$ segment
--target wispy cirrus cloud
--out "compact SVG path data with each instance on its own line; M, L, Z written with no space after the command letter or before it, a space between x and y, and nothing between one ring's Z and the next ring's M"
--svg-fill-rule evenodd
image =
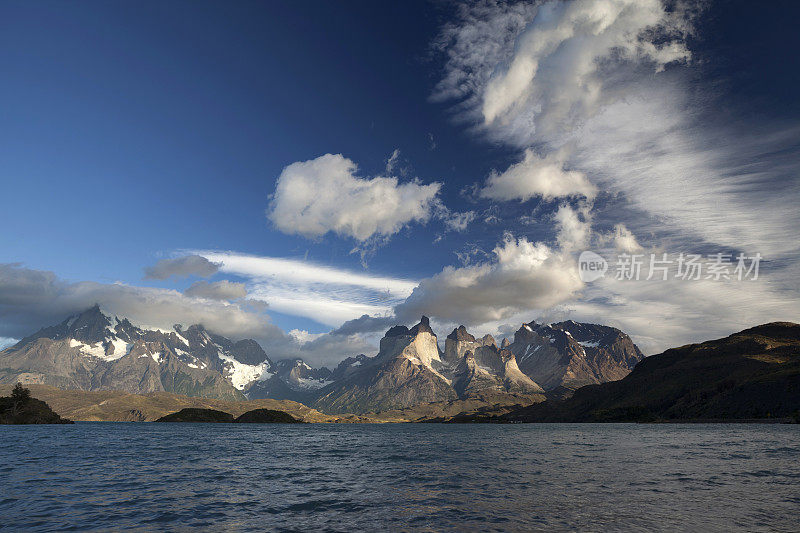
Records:
M214 282L208 282L204 280L199 280L184 290L184 294L192 297L219 300L234 300L239 298L243 298L248 294L243 283L232 282L227 280L222 280Z
M623 284L610 278L578 292L553 308L521 310L511 320L558 314L620 326L652 350L724 334L770 319L795 319L800 314L797 284L800 246L793 236L800 224L796 201L800 198L798 124L754 123L738 124L715 91L697 91L701 78L692 69L688 38L695 30L694 22L704 8L703 2L664 3L659 0L580 1L532 4L485 1L459 7L459 19L446 25L434 46L446 56L445 69L432 98L453 103L454 116L478 135L520 150L532 164L513 163L506 173L494 173L483 187L484 197L497 201L523 201L538 196L546 199L548 187L561 187L561 193L575 192L575 175L547 171L547 159L557 156L565 168L583 175L605 197L580 219L574 210L558 212L553 221L574 229L572 239L593 247L611 244L624 251L760 252L770 259L759 280L749 285L674 282ZM597 234L590 226L595 223L614 230ZM615 201L612 209L603 208L609 196ZM729 302L723 309L716 302Z
M346 321L365 314L376 316L391 314L393 306L406 298L418 283L413 280L381 276L322 265L309 261L293 259L257 256L231 252L197 250L192 252L220 265L220 272L245 278L249 297L266 301L271 309L288 314L307 317L332 327L339 327Z

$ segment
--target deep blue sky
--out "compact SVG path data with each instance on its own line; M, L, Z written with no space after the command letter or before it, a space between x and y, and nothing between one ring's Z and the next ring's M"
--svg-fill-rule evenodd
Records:
M142 281L142 268L181 249L219 249L268 256L309 258L332 266L362 269L352 242L330 235L316 242L274 231L264 214L277 177L286 165L337 152L357 162L366 177L381 172L391 151L399 148L413 178L444 183L442 199L451 209L483 211L489 204L469 205L459 191L484 179L491 168L503 169L518 158L517 151L489 143L452 118L451 103L432 103L428 98L441 75L442 57L432 54L431 42L454 11L452 5L417 1L389 2L119 2L0 1L0 183L2 187L0 262L21 262L33 269L51 270L67 280L123 281L134 284L175 287L173 282ZM800 10L797 2L719 2L712 3L691 46L699 61L696 90L720 93L713 115L735 117L742 125L755 115L793 122L799 115L797 52L800 46L796 23ZM466 233L448 233L434 244L442 225L433 223L402 231L368 261L370 272L419 280L456 261L455 253L474 243L489 251L506 228L541 239L552 234L551 228L535 224L514 228L476 224ZM510 220L522 212L518 203L501 206L501 217ZM308 321L276 316L283 327L308 326Z
M69 279L135 280L157 254L180 248L220 248L272 255L303 254L308 247L315 258L358 266L358 258L348 254L353 245L326 238L324 246L270 231L264 213L276 177L286 164L328 153L342 153L360 164L365 174L376 171L397 147L423 181L447 180L446 194L456 197L459 182L475 182L492 162L493 152L484 146L478 153L463 128L450 123L442 106L427 102L435 78L428 48L444 12L419 3L349 3L346 10L334 3L256 2L231 3L3 2L0 53L2 116L0 158L6 199L3 217L16 231L2 234L3 259L23 261L34 268L53 269ZM399 274L418 275L439 267L430 257L408 256ZM373 259L371 267L379 271L396 265L389 253ZM429 150L428 132L436 138L436 151ZM426 254L433 252L426 238Z

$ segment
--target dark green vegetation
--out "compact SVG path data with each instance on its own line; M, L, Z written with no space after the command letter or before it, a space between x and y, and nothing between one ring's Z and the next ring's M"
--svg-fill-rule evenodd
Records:
M671 349L641 361L628 376L619 381L583 387L577 390L571 398L561 401L551 400L519 409L486 421L511 422L592 422L700 420L772 419L790 419L796 417L800 406L800 324L777 322L754 327L722 339Z
M156 422L192 422L215 423L300 423L301 421L296 419L287 413L281 411L266 409L257 409L249 411L234 419L233 415L225 412L212 409L196 408L185 408L177 412L159 418Z
M233 421L239 423L301 423L301 421L296 419L287 413L281 411L266 409L257 409L246 412Z
M72 421L62 418L57 414L51 410L47 403L31 397L29 389L23 387L21 384L17 383L9 397L0 397L0 424L71 424Z
M177 412L162 417L156 420L156 422L192 422L231 423L235 421L231 414L212 409L194 408L184 408Z

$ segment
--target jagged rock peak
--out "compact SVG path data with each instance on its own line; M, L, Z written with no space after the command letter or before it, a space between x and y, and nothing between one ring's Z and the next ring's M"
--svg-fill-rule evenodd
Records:
M410 331L410 335L415 336L420 333L425 332L435 336L435 334L430 326L430 322L428 317L423 315L421 318L419 323L413 327Z
M532 321L528 323L523 323L521 327L515 332L514 337L514 342L518 342L524 339L529 338L533 336L535 331L539 326L535 321Z
M497 345L496 342L493 336L489 334L486 334L481 340L482 345L485 346L494 346L496 349Z
M421 318L419 323L410 329L403 325L397 325L389 329L384 336L384 338L389 337L395 337L407 335L414 336L422 332L430 333L431 335L435 336L435 334L431 328L428 317L423 315Z
M468 332L464 325L460 325L459 327L454 329L446 338L459 341L464 341L475 342L475 337Z
M516 359L514 355L510 350L506 349L502 349L498 352L502 362L506 362L512 359Z
M508 347L511 343L508 339L509 338L504 338L501 344L501 348L504 349Z
M396 325L388 330L385 335L385 337L393 337L407 335L409 334L409 330L406 326L402 325Z

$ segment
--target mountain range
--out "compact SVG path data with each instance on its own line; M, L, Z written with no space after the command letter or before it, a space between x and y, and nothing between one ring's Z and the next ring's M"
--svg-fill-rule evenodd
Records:
M426 316L411 328L401 325L390 328L381 340L379 352L372 358L363 354L347 357L334 369L311 367L301 359L272 360L257 342L247 339L235 342L195 324L186 328L176 324L170 331L135 326L126 318L112 317L96 306L43 329L0 352L0 383L40 383L65 389L125 391L136 395L162 391L182 395L223 400L264 399L295 400L328 413L363 413L407 408L423 404L471 401L502 405L525 405L544 400L546 392L563 393L584 385L617 380L627 375L644 356L628 336L616 328L570 321L547 325L523 323L511 340L504 339L499 345L490 334L478 339L461 326L446 336L442 350Z
M493 419L499 421L524 422L586 422L771 419L800 419L800 325L787 322L774 322L747 329L724 338L675 348L647 358L635 367L629 375L618 381L584 387L577 390L571 398L562 401L552 400L520 408Z

